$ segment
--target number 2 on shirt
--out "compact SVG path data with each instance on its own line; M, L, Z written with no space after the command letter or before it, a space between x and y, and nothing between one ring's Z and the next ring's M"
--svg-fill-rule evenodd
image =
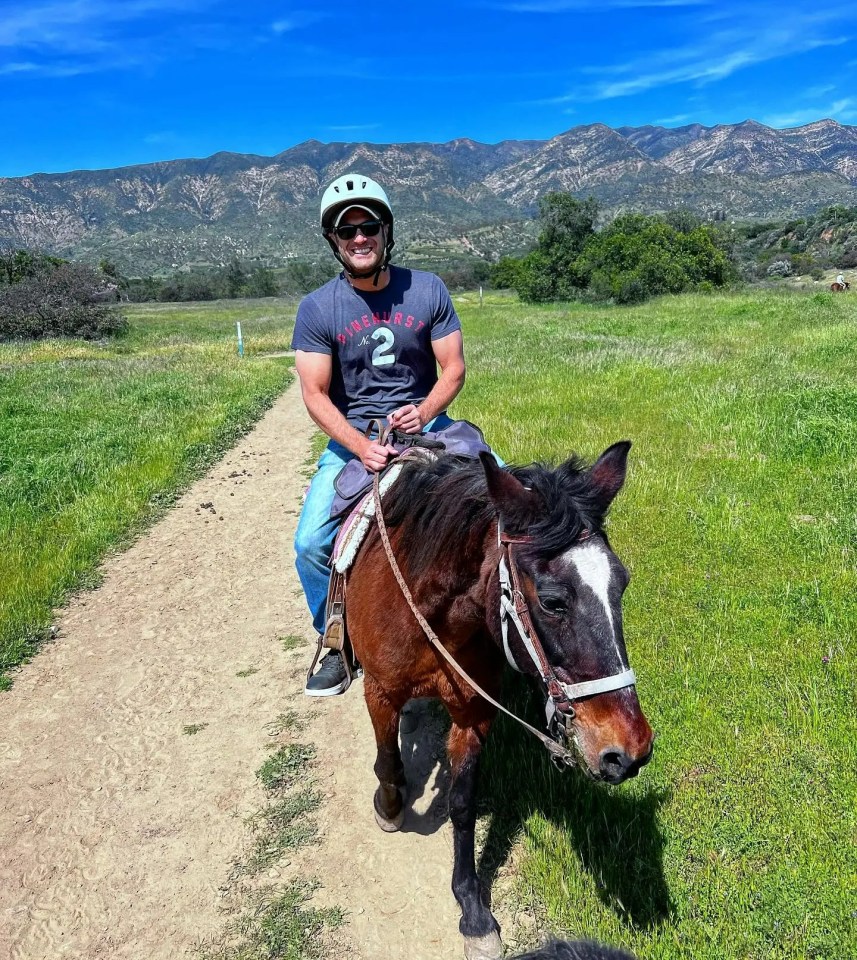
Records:
M379 341L372 354L372 364L376 366L383 366L395 363L395 358L391 351L394 345L395 339L393 333L389 330L383 327L376 330L372 335L373 340Z

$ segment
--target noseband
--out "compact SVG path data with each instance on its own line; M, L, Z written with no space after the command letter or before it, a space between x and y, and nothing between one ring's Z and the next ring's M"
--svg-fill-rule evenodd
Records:
M547 693L546 718L549 731L554 735L560 733L567 738L572 734L571 724L575 717L574 700L635 685L636 679L634 671L629 667L618 673L598 679L571 684L561 682L548 660L532 621L526 600L520 587L520 579L514 558L513 545L532 542L530 537L512 537L503 530L502 520L498 519L498 545L500 549L498 568L500 587L500 616L504 651L508 662L517 672L524 672L512 653L509 641L509 620L513 623L529 657L535 667ZM578 538L578 543L589 539L591 532L585 529Z

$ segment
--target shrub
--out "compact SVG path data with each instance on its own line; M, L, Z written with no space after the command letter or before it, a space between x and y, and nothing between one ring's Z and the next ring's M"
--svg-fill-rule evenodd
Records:
M630 214L618 218L590 240L577 264L578 274L590 276L592 288L600 295L624 303L639 302L648 297L698 288L703 283L713 286L722 286L730 276L728 259L711 228L701 225L686 233L676 230L661 217Z
M127 322L115 303L119 295L115 285L108 284L104 276L87 265L63 262L57 265L45 266L23 280L0 288L0 340L19 339L32 339L56 336L73 336L92 339L124 331Z
M782 259L774 260L767 268L766 273L768 277L789 277L792 273L792 265L790 261Z

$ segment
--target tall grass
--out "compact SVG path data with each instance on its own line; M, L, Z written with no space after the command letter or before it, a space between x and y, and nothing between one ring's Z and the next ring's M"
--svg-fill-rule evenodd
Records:
M181 488L249 428L289 381L288 364L281 359L263 359L259 354L287 347L295 309L292 303L265 301L254 304L134 307L128 335L99 345L75 340L0 345L0 587L0 689L9 682L7 670L28 656L49 632L54 610L72 591L93 582L99 561L111 547L126 540L167 505ZM236 356L235 320L241 319L248 355L242 360Z
M855 915L855 631L857 623L857 298L767 293L668 298L635 308L572 306L527 307L499 300L482 307L459 300L467 340L468 383L453 412L479 423L507 462L565 458L573 449L593 458L616 439L633 439L629 480L610 517L611 541L634 575L625 603L626 632L642 704L658 734L655 758L634 783L605 790L553 769L545 756L509 723L499 721L486 760L482 800L489 815L481 870L489 881L513 847L517 874L514 896L536 919L536 931L585 935L633 947L642 958L840 958L857 955ZM510 681L506 696L535 718L541 706L521 684Z

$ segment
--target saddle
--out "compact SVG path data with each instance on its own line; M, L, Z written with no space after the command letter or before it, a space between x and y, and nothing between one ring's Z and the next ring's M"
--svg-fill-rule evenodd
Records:
M343 517L335 542L330 564L332 568L326 605L325 630L321 636L307 676L311 676L324 649L336 650L341 654L349 684L353 678L353 671L359 667L347 634L345 611L347 587L347 573L375 517L375 502L372 487L374 474L365 468L359 458L348 462L334 481L336 495L330 513L331 518ZM386 440L397 449L399 455L381 472L379 487L382 498L398 477L405 462L417 459L431 461L441 453L452 453L476 458L481 451L491 452L479 428L467 420L454 422L441 430L424 434L408 434L392 430ZM367 437L376 429L380 438L384 431L381 421L373 420L367 429Z

